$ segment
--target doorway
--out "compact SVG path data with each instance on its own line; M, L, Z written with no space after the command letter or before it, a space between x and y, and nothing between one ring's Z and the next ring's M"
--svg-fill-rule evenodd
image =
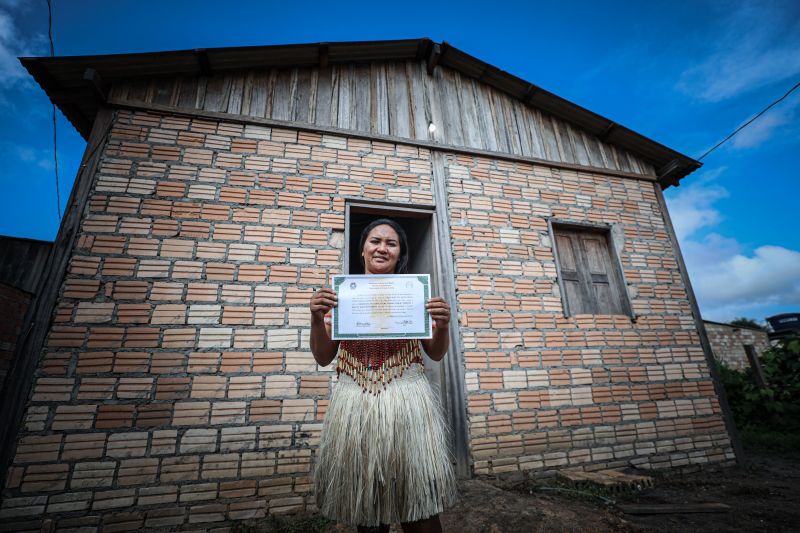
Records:
M431 278L431 290L433 295L440 294L441 281L439 277L436 249L437 243L434 220L435 209L431 207L410 207L403 205L354 200L345 202L345 242L343 274L364 274L363 266L361 262L359 246L361 232L372 221L379 218L389 218L395 220L406 232L409 248L409 274L429 274ZM425 373L437 396L441 401L445 390L444 375L440 363L432 360L425 355L423 350L425 365ZM450 302L450 306L454 308L454 302Z

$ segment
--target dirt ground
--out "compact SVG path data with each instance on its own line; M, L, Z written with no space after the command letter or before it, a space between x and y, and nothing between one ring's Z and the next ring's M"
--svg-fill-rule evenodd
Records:
M443 531L460 533L561 532L767 532L771 533L800 531L800 452L792 454L771 455L748 453L746 464L716 471L704 471L688 474L653 474L654 486L638 492L618 494L596 491L591 494L580 494L564 490L567 486L548 479L536 481L516 482L477 479L460 482L459 504L442 515ZM622 512L616 505L633 504L677 504L722 503L731 506L728 512L680 514L630 515ZM355 532L355 528L327 523L319 516L302 518L302 523L288 521L255 528L248 531L298 531ZM401 531L398 524L391 531Z
M707 471L688 474L654 475L654 486L635 493L616 495L605 493L597 494L620 504L632 503L647 504L723 503L732 507L729 512L680 514L626 515L613 504L594 496L542 489L548 486L548 481L520 483L505 490L481 480L470 480L461 485L461 503L443 516L443 530L462 533L483 532L553 532L568 531L677 532L800 531L800 453L789 455L748 454L746 464L719 471Z

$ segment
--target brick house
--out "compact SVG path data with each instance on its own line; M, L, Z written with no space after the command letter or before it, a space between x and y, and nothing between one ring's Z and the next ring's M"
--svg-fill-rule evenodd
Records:
M704 320L704 324L715 359L737 370L743 370L752 367L747 354L748 346L752 346L752 352L755 356L759 356L770 347L769 335L765 330L750 327Z
M308 297L332 275L356 268L354 238L372 216L390 213L408 229L414 248L412 271L431 272L436 290L457 308L449 355L425 370L438 389L453 432L452 445L460 476L604 467L677 468L735 461L734 439L697 307L661 192L700 166L696 161L447 45L421 40L232 48L124 55L22 59L23 64L89 143L47 273L48 283L28 317L35 327L23 345L29 363L14 376L17 390L2 405L4 485L0 529L37 530L45 523L62 528L192 528L313 507L310 478L318 436L335 374L316 365L308 349Z

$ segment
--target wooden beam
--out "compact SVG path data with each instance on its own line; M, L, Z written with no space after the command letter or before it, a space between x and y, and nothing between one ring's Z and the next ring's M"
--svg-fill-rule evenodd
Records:
M98 72L92 68L87 68L84 74L83 78L94 91L100 100L103 104L107 101L110 85L104 83Z
M201 48L199 49L195 49L195 53L199 69L201 74L209 77L212 73L209 57L206 49Z
M662 190L672 185L679 186L680 177L678 177L686 174L685 170L687 166L678 159L677 158L669 161L668 163L657 170L658 179L662 186ZM689 166L693 166L692 171L703 165L698 163Z
M679 169L680 165L680 161L677 159L671 159L668 163L657 169L657 174L660 179L668 179L669 175Z
M700 341L718 400L721 408L726 429L731 440L731 444L735 454L737 462L743 463L745 458L743 449L723 384L719 372L696 298L680 248L676 234L667 207L662 190L657 182L654 189L674 253L677 260L680 274L687 294L696 328L700 337Z
M343 196L342 198L347 205L354 205L358 207L363 207L386 208L400 210L409 213L432 213L435 209L435 204L428 204L414 203L412 208L408 202L400 202L385 200L377 200L369 198L365 198L354 196Z
M550 246L553 252L556 269L556 282L558 286L562 304L563 316L567 318L571 316L567 297L560 265L561 263L556 243L555 232L553 226L553 221L552 217L546 217L548 229L548 233L550 240Z
M609 123L598 136L601 141L606 142L614 131L615 131L618 126L618 124L614 122L609 122Z
M301 131L346 136L353 138L400 144L469 155L522 163L542 165L565 170L655 182L654 176L600 167L560 162L502 152L445 144L429 140L422 140L334 127L242 115L142 102L131 102L113 97L108 104L123 109L159 113L167 115L210 119L242 124L251 124L293 129Z
M430 38L424 38L419 40L417 52L415 60L417 61L426 60L430 54L434 43Z
M432 75L435 68L437 66L441 56L441 48L443 46L435 42L427 59L427 74Z
M450 217L448 209L446 182L445 153L435 149L432 153L432 180L435 202L437 206L434 222L436 227L438 272L442 281L441 296L451 305L452 311L450 326L450 347L443 361L445 377L445 390L443 396L445 411L452 434L452 450L455 461L456 473L459 478L466 479L472 476L469 447L469 438L463 350L459 324L452 241L450 230Z
M533 100L539 91L539 87L530 83L526 90L523 99L523 103L526 105L533 106Z
M321 70L326 69L329 65L329 43L320 43L318 51L319 63L319 69Z
M749 364L753 371L753 378L756 385L760 388L764 388L768 385L758 356L753 345L751 344L744 344L744 348Z
M38 284L35 298L31 303L23 321L25 333L18 340L6 380L7 384L0 405L0 481L4 481L7 468L15 453L17 431L22 425L24 412L43 345L50 328L59 292L79 230L82 215L90 194L94 176L108 138L108 134L117 115L105 108L99 111L94 122L74 186L51 253Z
M491 67L489 64L484 64L478 77L477 78L478 81L484 84L491 85L486 81L486 77L488 72Z

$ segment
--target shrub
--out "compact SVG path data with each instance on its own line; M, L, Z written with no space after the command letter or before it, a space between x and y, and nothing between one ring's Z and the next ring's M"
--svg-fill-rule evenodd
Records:
M755 385L752 369L748 368L744 371L736 371L723 364L719 366L721 376L737 427L745 433L751 433L761 431L788 433L800 433L800 337L792 337L781 341L763 352L760 359L767 386L761 388Z

